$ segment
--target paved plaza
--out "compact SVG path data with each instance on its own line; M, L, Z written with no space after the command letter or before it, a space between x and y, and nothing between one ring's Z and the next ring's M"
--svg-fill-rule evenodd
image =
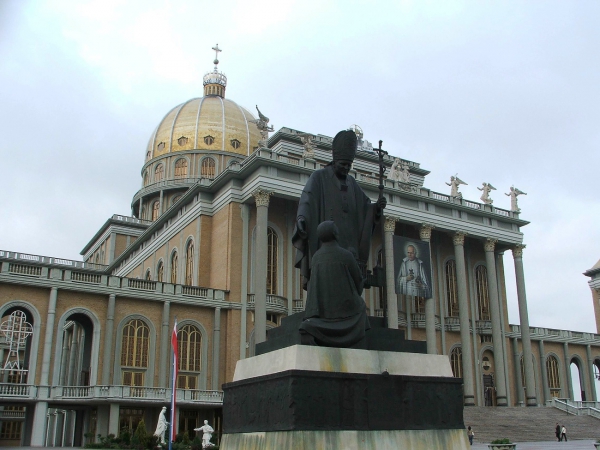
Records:
M594 440L571 440L567 442L548 441L544 442L535 442L517 443L517 450L553 450L557 449L570 450L594 450ZM472 449L475 450L488 450L488 444L474 442Z

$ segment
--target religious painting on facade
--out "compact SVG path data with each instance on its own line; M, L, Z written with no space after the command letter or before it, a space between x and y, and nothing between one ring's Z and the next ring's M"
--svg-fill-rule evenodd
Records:
M432 298L433 293L432 286L432 276L430 252L430 243L400 236L393 236L394 263L395 285L395 293L428 299L426 298Z

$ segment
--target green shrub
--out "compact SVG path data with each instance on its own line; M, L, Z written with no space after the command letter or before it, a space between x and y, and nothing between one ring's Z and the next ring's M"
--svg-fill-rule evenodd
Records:
M497 439L491 442L491 444L512 444L508 438L504 438L500 439Z

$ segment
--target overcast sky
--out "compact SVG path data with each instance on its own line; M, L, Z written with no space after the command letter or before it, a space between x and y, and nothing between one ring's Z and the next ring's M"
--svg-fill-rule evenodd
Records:
M445 183L454 173L469 184L462 187L464 198L479 202L481 182L489 182L498 189L492 192L495 207L510 209L507 193L512 184L528 194L519 198L522 218L532 223L524 228L524 260L531 325L596 332L591 295L584 272L600 259L598 179L600 133L599 32L600 2L591 1L472 1L468 2L279 0L242 1L44 1L0 0L0 171L2 182L0 201L0 249L74 259L106 219L114 213L129 215L131 198L139 188L146 145L154 128L172 106L202 94L202 76L211 69L215 42L222 48L220 68L228 75L227 96L252 111L257 103L277 129L283 126L331 136L352 124L359 124L370 142L384 141L384 148L394 155L417 162L431 173L424 184L434 191L450 193ZM511 252L505 254L511 324L519 322Z

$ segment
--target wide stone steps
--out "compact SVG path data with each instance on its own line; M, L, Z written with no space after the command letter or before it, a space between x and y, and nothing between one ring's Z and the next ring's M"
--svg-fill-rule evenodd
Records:
M557 422L566 427L568 440L585 439L600 439L600 420L587 416L577 416L571 415L552 407L464 407L464 427L471 426L475 433L475 443L487 443L499 438L507 438L514 442L549 441L555 440L555 427Z

